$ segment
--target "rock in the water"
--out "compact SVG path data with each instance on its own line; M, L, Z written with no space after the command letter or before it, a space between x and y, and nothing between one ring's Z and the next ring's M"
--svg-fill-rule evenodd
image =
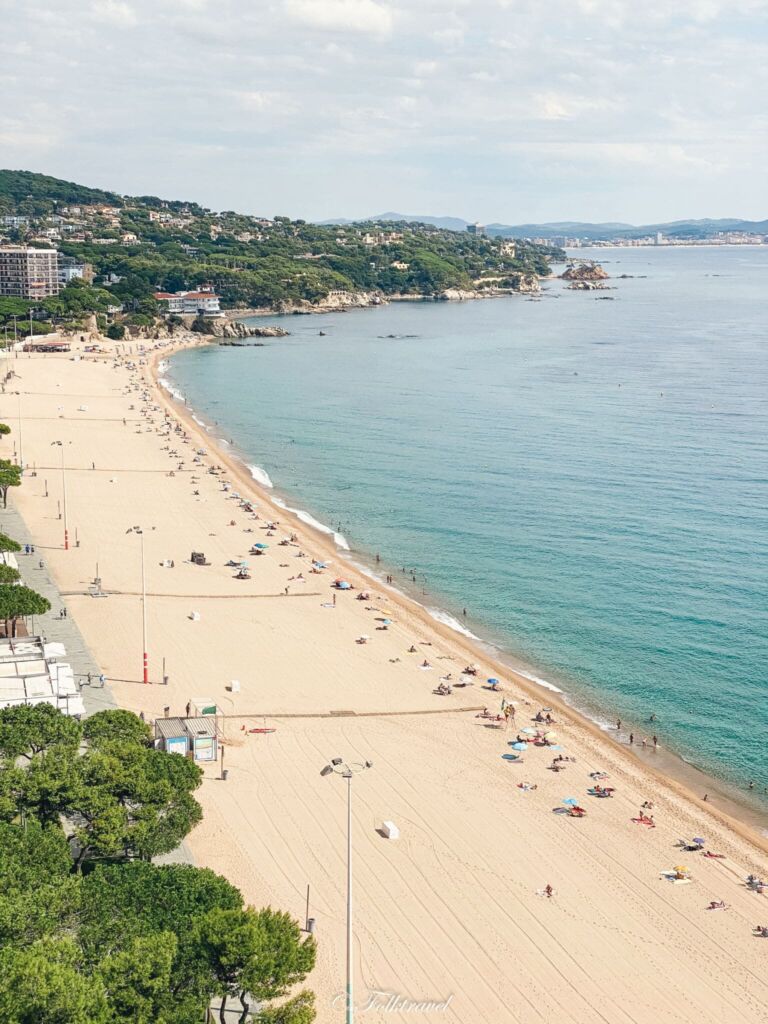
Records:
M582 290L586 291L593 290L601 290L607 287L602 280L572 280L567 287L570 290Z
M585 262L575 265L569 266L560 277L565 280L576 282L594 282L608 279L609 276L602 266L593 262Z

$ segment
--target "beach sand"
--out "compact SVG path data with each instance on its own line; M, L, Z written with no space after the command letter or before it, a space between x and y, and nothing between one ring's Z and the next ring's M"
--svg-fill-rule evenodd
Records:
M12 358L23 418L24 486L12 495L119 704L149 717L182 713L189 698L209 696L222 708L228 781L211 765L198 794L206 816L188 840L195 862L220 872L241 888L248 902L286 909L303 922L308 885L319 947L318 964L307 983L317 992L318 1022L344 1019L346 782L318 774L332 756L374 765L354 778L356 1000L362 1022L399 1019L389 996L444 1005L399 1015L470 1024L492 1021L725 1024L768 1021L768 941L753 937L752 926L768 922L768 898L745 889L744 876L767 871L765 840L644 765L547 692L514 677L469 640L430 619L425 610L363 577L332 543L268 501L241 465L232 463L161 389L151 384L150 367L115 366L112 358L56 355ZM563 754L576 758L559 774L549 770L552 752L530 746L518 763L502 759L515 735L475 716L484 704L497 711L501 695L516 701L517 728L528 727L540 706L552 706ZM143 414L143 387L197 435L191 444L157 436L164 413ZM140 550L134 524L145 529L150 686L143 685ZM432 694L443 673L457 674L469 660L481 666L475 683L443 697ZM225 467L234 491L253 496L260 520L253 520L207 469L210 460ZM605 770L617 792L611 801L586 796L590 771ZM55 440L64 441L68 527L79 546L63 551L61 454ZM701 835L724 861L678 850L677 840ZM18 436L17 398L0 395L0 417L14 430L4 449ZM681 863L691 868L693 883L674 886L659 873ZM582 820L552 811L571 795L589 811ZM643 801L653 801L654 830L633 822ZM252 579L239 581L224 562L248 558ZM377 831L385 819L397 823L401 838L388 841ZM97 565L106 599L86 596ZM333 598L331 584L338 574L357 588ZM503 695L482 688L486 676L502 674ZM310 555L332 563L322 575L310 574ZM254 541L271 545L264 557L247 556ZM190 565L191 551L204 551L210 566ZM265 538L264 522L281 520L274 537ZM721 898L730 906L725 912L704 909ZM291 531L298 535L297 546L277 545ZM276 730L267 736L246 731L264 725ZM201 463L192 463L197 446L208 450ZM371 600L355 600L360 587L370 591ZM555 889L552 900L539 894L548 883Z

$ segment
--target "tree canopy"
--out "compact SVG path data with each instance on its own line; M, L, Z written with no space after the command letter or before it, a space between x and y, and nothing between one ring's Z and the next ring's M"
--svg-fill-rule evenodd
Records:
M4 459L0 459L0 494L3 500L3 508L7 508L7 497L9 488L21 485L21 467L9 460Z
M131 712L123 709L108 709L94 714L88 717L83 724L83 735L93 747L108 741L130 741L146 746L150 745L152 734L149 725Z
M46 598L30 588L22 585L16 585L0 584L0 617L5 623L5 635L16 635L18 619L47 613L51 607L50 603Z

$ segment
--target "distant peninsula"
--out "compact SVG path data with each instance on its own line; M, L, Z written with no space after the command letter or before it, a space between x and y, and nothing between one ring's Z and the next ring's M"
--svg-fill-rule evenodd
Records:
M756 221L732 218L684 220L638 225L619 222L597 223L570 221L509 225L500 223L474 224L461 218L446 216L414 215L386 212L369 219L374 222L392 222L431 225L444 230L485 234L489 237L523 239L569 247L578 247L582 245L643 244L768 244L768 219ZM342 219L323 223L349 224L353 222Z

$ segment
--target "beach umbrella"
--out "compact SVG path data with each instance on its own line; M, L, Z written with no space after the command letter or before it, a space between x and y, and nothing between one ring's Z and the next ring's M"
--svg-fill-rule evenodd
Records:
M544 734L544 738L548 741L552 740L557 739L557 733L551 731Z
M269 545L268 545L264 543L255 543L253 546L254 548L263 550L268 548Z
M351 589L351 584L346 581L342 581L337 584L338 589L343 590L347 590Z
M501 755L503 759L510 761L515 761L519 759L519 755L507 753Z
M701 846L705 845L706 840L704 838L698 837L694 837L692 840L693 843Z
M577 806L578 802L576 798L570 797L562 799L562 803L568 806Z
M515 742L511 744L513 749L520 751L524 751L528 749L527 743L523 742Z
M492 677L487 679L487 683L491 685L497 685L500 683L499 682L498 678Z
M388 625L391 624L392 620L388 618L385 618L381 620L384 625Z
M536 735L538 731L534 728L530 727L526 727L521 730L521 734L532 735Z

